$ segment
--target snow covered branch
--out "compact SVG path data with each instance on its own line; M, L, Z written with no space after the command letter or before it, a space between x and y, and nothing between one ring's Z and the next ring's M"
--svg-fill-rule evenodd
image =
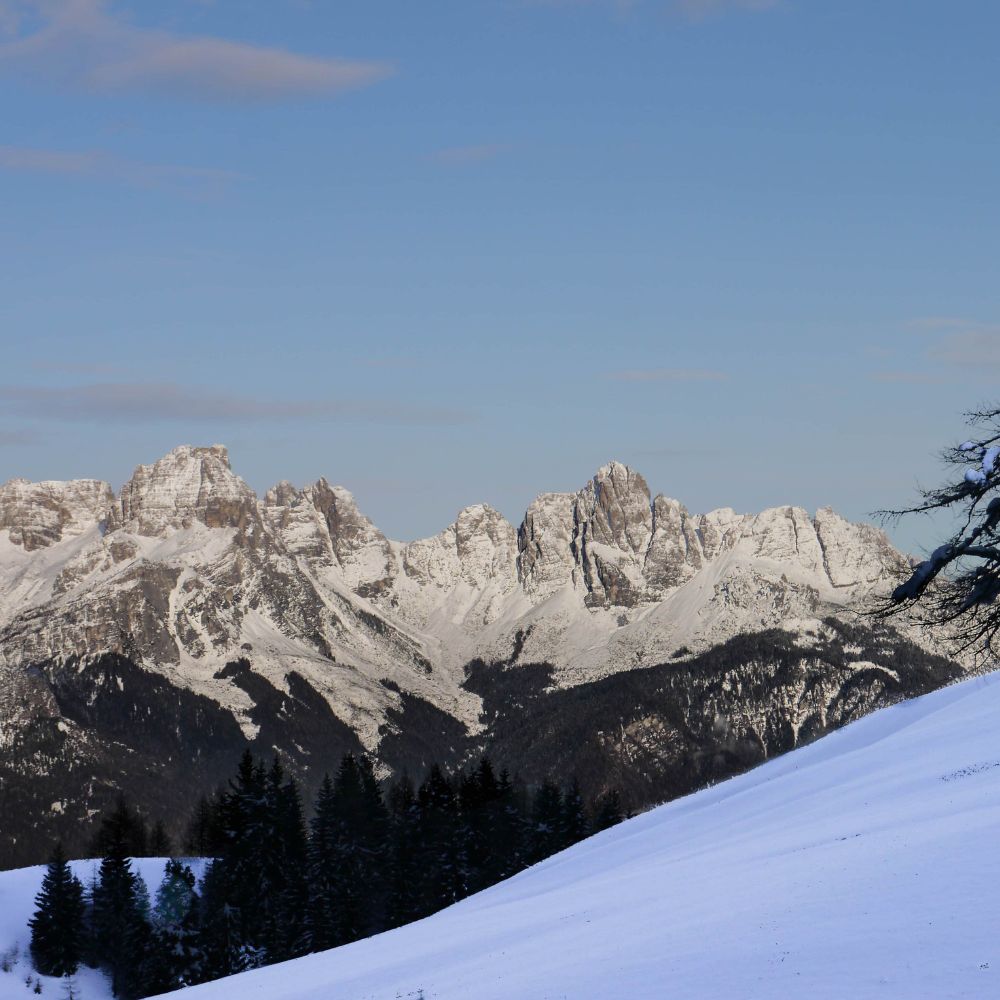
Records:
M944 452L945 463L962 468L962 476L937 489L921 491L921 502L905 510L881 512L884 518L898 518L906 514L946 510L957 514L960 526L951 539L936 548L928 558L914 566L910 576L892 591L887 605L880 613L891 615L903 609L923 608L923 624L949 627L959 648L983 655L994 655L994 643L1000 633L1000 608L996 607L1000 590L1000 407L968 414L969 422L986 432Z

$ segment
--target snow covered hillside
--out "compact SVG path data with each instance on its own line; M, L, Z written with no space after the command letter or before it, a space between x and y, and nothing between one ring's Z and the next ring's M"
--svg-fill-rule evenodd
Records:
M336 950L194 988L189 1000L392 1000L423 995L428 1000L616 1000L794 998L987 998L1000 992L1000 673L971 680L884 710L746 774L647 813L419 923ZM39 870L0 875L0 906L6 943L27 914ZM21 969L0 977L0 998L26 999ZM84 1000L101 1000L89 979Z

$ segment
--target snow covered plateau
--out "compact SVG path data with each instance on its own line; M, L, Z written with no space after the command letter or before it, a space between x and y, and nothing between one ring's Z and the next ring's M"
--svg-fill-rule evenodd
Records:
M691 515L679 501L653 494L640 474L615 461L601 468L578 493L542 493L516 528L488 505L471 506L432 539L391 541L360 511L348 490L321 480L301 489L283 481L259 497L232 471L225 448L182 446L137 471L117 495L106 482L8 482L0 488L0 801L5 816L33 817L5 825L0 864L27 864L53 834L69 839L116 790L145 789L144 809L169 820L196 790L216 787L244 747L283 754L308 783L347 751L370 751L384 770L420 770L433 760L452 765L485 748L532 781L573 755L587 792L618 785L635 806L685 792L804 742L885 704L936 688L962 673L913 630L900 633L857 617L853 610L899 581L910 565L879 531L821 508L814 516L793 506L740 515L729 508Z
M788 999L983 1000L1000 995L1000 850L1000 675L992 673L892 706L744 774L647 812L423 921L334 950L191 989L190 1000L240 997L244 1000L557 1000L663 1000L784 1000ZM34 868L0 874L0 951L27 944L26 923L43 870ZM0 1000L29 1000L24 958L0 980ZM81 978L81 1000L108 1000L107 988L95 972ZM158 863L143 862L148 882L158 881ZM44 981L43 996L59 997L59 982Z

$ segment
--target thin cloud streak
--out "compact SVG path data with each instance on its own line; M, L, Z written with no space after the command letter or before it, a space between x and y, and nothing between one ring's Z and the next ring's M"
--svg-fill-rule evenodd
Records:
M761 12L777 8L783 0L661 0L659 6L665 6L692 21L701 20L711 15L722 13L728 10L740 10L748 12ZM538 6L571 8L575 7L598 6L610 7L622 14L630 13L643 6L654 6L653 1L635 0L526 0L532 4Z
M222 169L151 163L130 160L99 151L71 151L39 149L0 144L0 170L112 180L143 188L213 189L225 186L235 181L246 179L246 175Z
M952 333L944 337L928 351L928 355L932 360L962 367L985 367L994 368L1000 365L1000 326L984 326L979 328Z
M951 381L944 376L930 373L903 371L873 372L870 377L875 381L885 383L914 384L939 384Z
M191 423L201 421L240 423L275 421L320 420L410 425L456 426L473 422L477 415L467 410L379 400L321 400L291 401L261 398L194 389L171 383L133 383L115 382L63 387L0 386L0 409L18 416L67 422L86 421L97 423Z
M37 433L33 431L23 430L0 430L0 448L11 447L17 447L33 445L39 443L40 439Z
M37 360L31 363L31 367L36 371L49 373L96 377L106 377L123 373L124 369L119 366L96 362L86 362Z
M693 369L655 368L626 370L608 373L606 377L614 381L633 382L680 382L725 381L730 377L727 373L717 370Z
M0 0L0 20L13 40L0 43L0 68L36 76L61 85L111 93L150 91L193 100L263 102L302 97L335 96L349 90L371 85L390 75L394 68L383 62L302 55L282 49L204 36L179 36L166 31L142 28L112 14L105 0ZM34 30L20 30L30 21Z
M950 316L923 316L909 320L906 325L910 329L924 331L938 332L966 327L976 327L975 322L965 318Z
M776 8L781 0L676 0L675 5L686 17L697 20L730 9L736 9L753 12L761 12Z

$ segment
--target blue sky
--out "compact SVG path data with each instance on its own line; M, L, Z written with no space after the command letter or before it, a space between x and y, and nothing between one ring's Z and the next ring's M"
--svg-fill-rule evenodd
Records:
M993 0L632 0L436 0L426 3L373 0L178 0L165 4L63 0L0 0L0 479L99 476L115 483L178 443L228 443L235 468L259 491L283 477L301 484L324 475L353 489L363 508L393 537L410 538L440 530L464 504L487 501L516 521L538 491L575 489L611 457L627 462L692 509L830 504L852 518L910 500L915 484L939 481L938 448L962 436L961 412L995 397L1000 364L1000 99L996 63L1000 8ZM896 536L911 547L932 541L918 522Z

